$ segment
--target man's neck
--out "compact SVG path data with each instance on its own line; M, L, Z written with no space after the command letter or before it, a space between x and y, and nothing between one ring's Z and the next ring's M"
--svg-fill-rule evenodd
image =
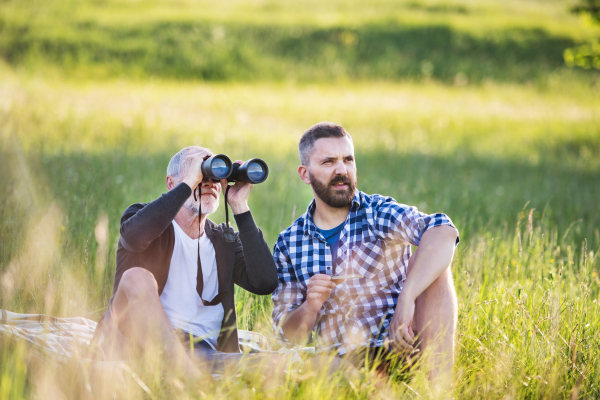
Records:
M190 238L195 239L204 234L204 230L207 216L207 214L202 214L200 222L200 231L198 225L198 213L190 210L185 207L182 207L175 217L174 220L179 226Z
M350 208L350 204L346 207L340 208L332 207L323 202L319 197L315 195L315 208L313 216L313 220L316 226L320 229L327 230L335 228L344 222L348 215Z

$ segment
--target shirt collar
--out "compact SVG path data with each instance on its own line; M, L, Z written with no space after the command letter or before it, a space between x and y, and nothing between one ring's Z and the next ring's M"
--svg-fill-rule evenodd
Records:
M313 219L313 215L316 204L314 197L308 206L307 210L303 216L304 218L303 224L304 230L304 235L309 235L314 237L318 237L319 230L316 226ZM361 205L361 192L357 189L355 189L354 195L352 200L352 204L349 213L357 212Z

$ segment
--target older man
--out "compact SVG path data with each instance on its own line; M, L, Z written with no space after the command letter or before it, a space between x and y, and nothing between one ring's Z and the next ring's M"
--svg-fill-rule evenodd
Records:
M221 369L241 358L238 342L234 296L234 283L253 293L261 295L271 294L277 286L277 273L269 248L254 221L247 202L252 185L237 181L229 190L228 199L239 230L235 235L227 234L225 224L217 225L208 219L207 215L217 210L221 189L227 186L227 180L215 181L202 176L201 163L212 154L208 149L192 145L183 149L173 156L167 168L166 184L168 192L150 203L140 203L129 206L122 216L113 293L107 310L96 331L94 340L107 358L121 358L148 349L161 351L167 365L180 371L193 380L208 375L192 359L184 347L191 348L187 338L193 337L194 354L214 369ZM192 195L197 189L199 197Z
M342 126L331 123L320 123L308 129L299 141L300 164L298 171L301 179L312 187L314 197L305 214L279 235L273 254L278 269L279 285L272 297L274 303L273 318L275 328L283 340L305 342L312 336L320 350L334 352L354 362L369 349L379 354L387 347L399 352L411 352L416 343L415 331L421 348L432 349L431 378L438 378L452 366L457 309L456 297L449 267L458 239L458 232L445 214L426 215L415 208L396 202L393 198L367 194L357 190L357 172L352 139ZM411 258L411 245L419 247Z

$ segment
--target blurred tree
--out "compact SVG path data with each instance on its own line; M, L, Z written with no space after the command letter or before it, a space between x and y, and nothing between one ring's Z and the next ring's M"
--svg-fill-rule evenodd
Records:
M579 67L587 69L593 68L600 69L600 44L596 38L595 40L590 43L566 49L563 54L565 62L568 67ZM583 18L588 21L595 24L600 24L600 0L582 0L582 2L571 9L571 11L578 14Z
M573 7L572 10L575 13L585 13L589 15L598 22L600 22L600 0L584 0L583 3Z

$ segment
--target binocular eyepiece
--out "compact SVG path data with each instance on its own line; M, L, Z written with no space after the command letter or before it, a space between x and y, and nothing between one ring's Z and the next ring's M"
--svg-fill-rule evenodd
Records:
M268 166L264 161L258 158L254 158L247 161L241 165L236 163L232 163L230 159L225 155L221 154L217 154L206 159L202 164L201 169L203 176L216 181L226 178L229 182L242 181L247 183L256 184L264 182L268 176Z

